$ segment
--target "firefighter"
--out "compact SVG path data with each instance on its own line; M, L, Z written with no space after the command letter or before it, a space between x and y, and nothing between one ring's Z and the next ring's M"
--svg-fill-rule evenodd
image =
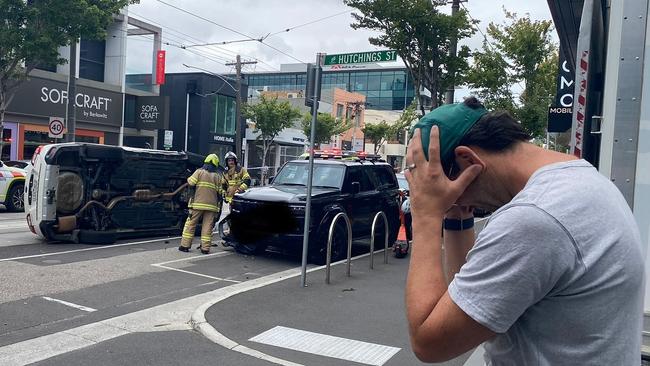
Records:
M195 188L195 193L188 206L191 210L184 227L181 242L179 250L185 252L189 251L195 233L196 227L200 220L202 224L201 237L201 253L208 254L210 251L213 227L216 218L220 216L222 202L225 191L228 187L227 182L223 174L224 172L223 168L219 166L219 157L215 154L211 154L206 157L203 166L195 171L187 180L189 185Z
M249 174L245 168L241 167L238 163L236 154L232 152L228 152L224 159L226 163L227 170L225 174L228 184L225 201L230 204L235 194L244 192L251 185L251 179Z

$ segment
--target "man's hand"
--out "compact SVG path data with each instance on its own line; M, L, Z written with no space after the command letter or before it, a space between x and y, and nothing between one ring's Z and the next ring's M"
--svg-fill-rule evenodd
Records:
M480 165L473 165L464 170L455 180L449 180L443 171L440 160L439 131L437 126L433 126L431 130L429 149L429 162L424 155L421 142L421 132L418 128L408 146L407 164L415 164L415 168L408 169L404 174L409 184L411 202L411 210L414 217L441 217L450 209L473 180L480 174L482 169Z

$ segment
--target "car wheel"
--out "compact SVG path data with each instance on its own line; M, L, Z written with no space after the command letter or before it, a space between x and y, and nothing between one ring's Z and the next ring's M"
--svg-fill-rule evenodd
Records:
M347 258L347 231L343 221L339 221L335 227L332 239L332 245L331 262L333 263L343 259ZM312 262L318 265L322 265L326 264L327 248L327 242L331 220L324 230L326 230L321 240L321 244L317 253L312 256Z
M267 245L261 244L244 244L236 243L238 244L234 244L234 247L237 252L246 255L259 255L264 253L267 247Z
M16 183L10 189L6 198L6 207L8 211L17 212L24 211L24 183Z

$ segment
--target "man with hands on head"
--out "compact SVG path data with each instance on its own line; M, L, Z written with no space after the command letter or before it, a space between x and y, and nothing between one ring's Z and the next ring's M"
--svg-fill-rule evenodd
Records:
M529 143L530 137L518 122L506 112L489 112L473 97L460 104L446 105L431 111L415 125L407 156L408 170L405 174L409 183L414 240L406 288L406 309L412 348L419 359L426 362L438 362L454 358L484 343L486 365L639 365L641 343L644 281L644 269L639 232L629 206L616 187L587 162L569 155L543 149ZM495 211L476 239L471 206ZM442 248L443 229L445 242L444 259Z

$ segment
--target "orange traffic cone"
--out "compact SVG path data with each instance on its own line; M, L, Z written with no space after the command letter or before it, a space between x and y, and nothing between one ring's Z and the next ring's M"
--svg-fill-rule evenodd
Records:
M406 233L405 222L404 213L402 212L400 212L400 226L397 238L397 241L401 241L406 242L407 240Z

